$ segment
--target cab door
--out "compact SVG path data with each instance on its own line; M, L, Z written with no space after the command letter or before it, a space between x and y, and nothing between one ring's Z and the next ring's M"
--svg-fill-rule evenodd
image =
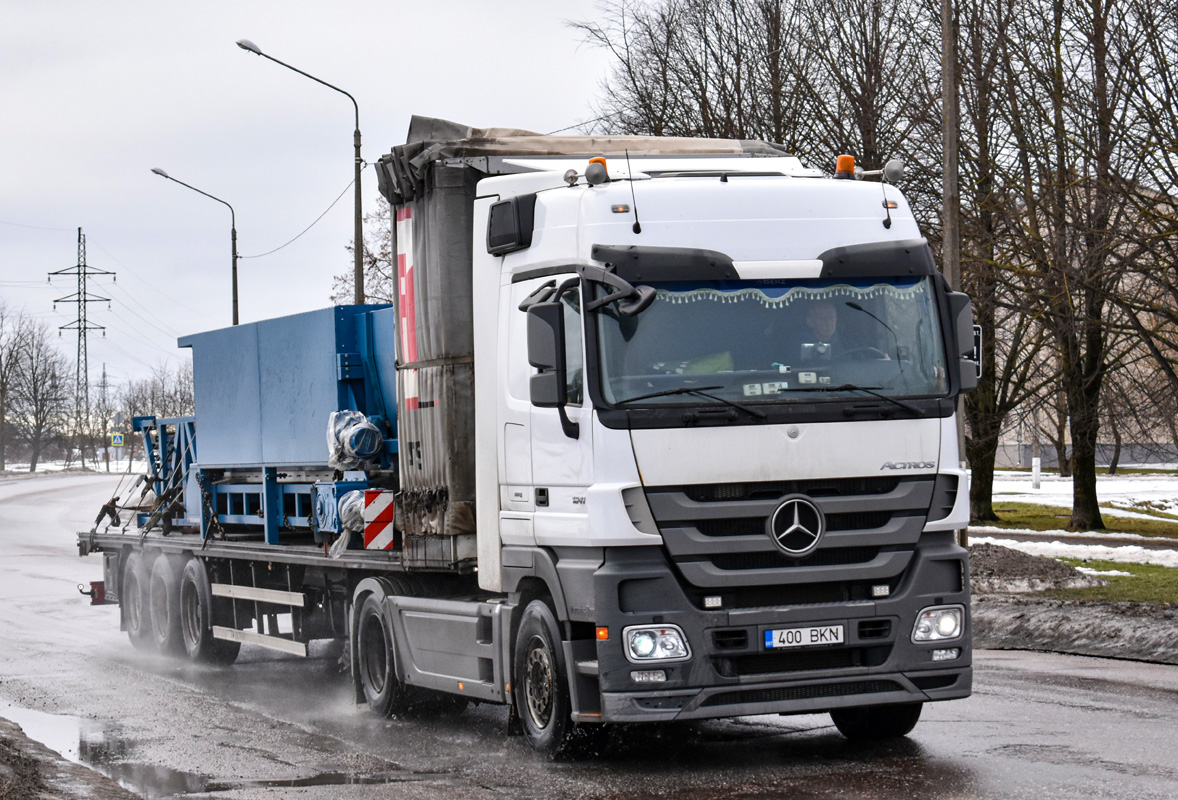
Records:
M582 544L588 537L588 490L592 482L592 414L584 384L585 347L580 289L576 288L562 294L566 372L566 405L563 410L579 431L575 439L568 434L560 416L561 409L530 407L530 443L534 509L534 529L536 544L554 546ZM570 275L557 277L558 284Z

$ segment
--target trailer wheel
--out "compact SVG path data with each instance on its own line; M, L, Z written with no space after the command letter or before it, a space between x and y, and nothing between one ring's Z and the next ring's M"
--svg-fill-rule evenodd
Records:
M240 642L214 639L212 631L212 600L210 583L204 562L197 558L189 558L184 566L180 583L180 609L181 635L185 651L190 659L196 662L228 666L235 661L240 651Z
M132 644L136 649L149 650L154 646L150 636L151 626L150 605L148 597L148 589L149 577L146 572L142 554L136 550L128 554L123 567L122 589L120 605L124 627Z
M550 756L563 755L569 746L573 727L566 666L556 619L547 604L540 600L534 600L524 609L514 648L514 697L518 715L529 743L533 749Z
M364 600L359 614L357 628L357 669L366 702L373 711L383 717L406 712L412 704L412 692L397 678L395 666L395 649L390 626L384 613L383 598L371 593Z
M841 734L851 741L868 741L900 738L911 732L919 719L922 709L923 703L876 706L872 707L838 709L830 711L831 718Z
M184 651L181 637L179 575L180 571L176 557L160 553L154 560L150 572L149 587L151 630L153 645L159 652L170 655L176 655Z

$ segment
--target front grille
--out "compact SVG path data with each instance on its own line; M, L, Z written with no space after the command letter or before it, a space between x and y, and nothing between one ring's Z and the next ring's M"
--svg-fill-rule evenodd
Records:
M713 633L713 642L716 650L728 650L743 649L748 646L748 634L747 630L741 629L734 629L732 630L718 630Z
M690 523L702 534L709 537L744 536L766 535L765 519L758 517L745 517L716 520L701 520Z
M701 503L736 500L771 499L790 494L803 494L814 498L844 496L886 494L895 490L901 479L894 477L871 477L824 480L759 482L693 485L683 490L691 500Z
M847 565L867 563L876 558L881 549L865 547L861 548L833 548L817 551L813 555L800 559L788 557L779 552L716 554L709 559L718 569L735 571L742 570L773 569L791 569L818 566Z
M714 537L766 535L766 518L758 517L736 517L721 520L709 519L689 521L685 524L692 525L705 536ZM826 531L867 530L881 528L888 524L892 517L891 512L884 511L831 514L826 517Z
M714 659L718 673L727 677L737 677L801 671L843 669L881 666L886 660L892 649L890 645L864 648L848 648L759 653Z
M887 476L824 480L749 482L646 488L647 501L673 563L678 566L685 582L700 589L748 592L789 584L831 582L830 567L870 565L872 572L858 578L853 570L846 572L847 585L836 584L824 595L836 602L848 598L850 581L894 582L908 563L929 512L935 481L930 477L895 477ZM826 532L816 549L801 559L784 555L769 534L769 522L785 497L798 493L814 499L826 519ZM750 596L741 598L737 605L744 608L763 601ZM764 603L770 605L784 602L770 597ZM803 598L798 602L822 602Z
M869 530L883 527L891 520L892 516L891 512L885 511L874 511L870 512L839 513L827 515L827 531Z
M738 691L719 693L708 698L701 706L706 707L740 704L769 703L890 692L900 690L900 686L893 681L881 680L871 680L769 689Z
M891 635L891 620L870 620L860 621L858 625L858 633L860 639L884 639Z

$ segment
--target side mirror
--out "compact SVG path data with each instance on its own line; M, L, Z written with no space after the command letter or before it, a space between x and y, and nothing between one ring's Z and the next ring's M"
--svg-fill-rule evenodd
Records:
M969 296L961 292L949 292L948 297L953 318L957 356L969 356L973 351L973 326L972 305Z
M969 296L960 292L950 292L948 296L954 327L954 341L959 361L959 370L961 392L971 392L976 389L980 375L980 329L973 325L972 306Z
M535 303L527 308L527 344L529 364L538 369L538 373L532 376L529 383L530 401L536 408L558 408L564 433L571 438L579 438L579 425L569 419L565 410L567 403L567 371L565 359L564 306L560 301Z
M541 302L531 305L527 310L527 342L529 364L540 371L530 379L530 398L533 405L545 408L556 408L565 403L565 382L563 305L559 302Z

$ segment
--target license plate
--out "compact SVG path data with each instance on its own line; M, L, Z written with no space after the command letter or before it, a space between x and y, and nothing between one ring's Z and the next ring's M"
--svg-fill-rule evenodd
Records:
M844 640L844 625L838 625L765 630L765 645L766 649L817 646L842 644Z

